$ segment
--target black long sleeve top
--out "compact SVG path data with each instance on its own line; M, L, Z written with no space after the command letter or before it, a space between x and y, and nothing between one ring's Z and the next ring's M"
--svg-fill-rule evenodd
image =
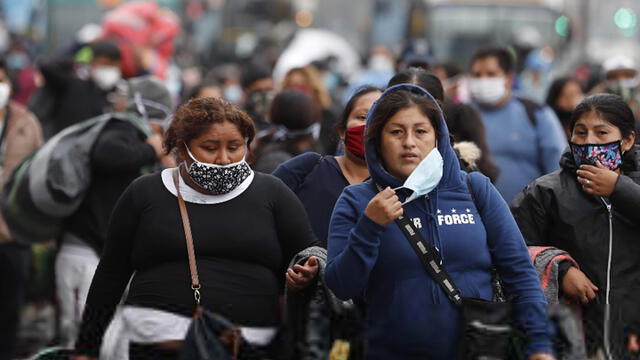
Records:
M252 183L242 194L228 201L216 204L203 204L187 203L201 284L202 302L205 307L221 314L240 326L267 327L279 323L279 297L283 292L285 271L289 260L299 251L315 244L316 240L302 205L296 196L276 177L256 172ZM119 200L112 215L106 245L91 286L76 347L77 353L93 355L97 354L102 337L128 281L135 271L125 304L154 308L188 316L192 315L194 306L184 234L176 197L165 188L160 173L141 177L132 183Z
M47 135L52 136L67 127L82 121L105 113L112 106L107 99L108 92L101 89L95 85L93 81L78 78L73 71L72 59L68 58L59 58L51 61L39 63L39 68L45 80L45 86L55 98L55 103L52 111L51 118L42 119L40 120L52 122L44 125L52 132Z
M65 222L65 231L70 232L93 248L97 255L101 254L106 238L109 219L117 200L131 182L140 176L144 167L153 165L156 161L156 155L154 149L146 143L144 134L131 124L120 120L113 120L107 124L98 137L91 152L91 165L92 179L84 200L76 212Z

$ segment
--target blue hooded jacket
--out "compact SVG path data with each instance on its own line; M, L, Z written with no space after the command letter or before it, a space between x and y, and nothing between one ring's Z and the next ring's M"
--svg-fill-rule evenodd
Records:
M391 175L382 167L373 143L366 142L366 160L371 176L371 180L345 188L335 206L329 228L326 284L341 299L363 298L367 305L369 347L367 359L455 359L460 329L460 311L449 299L439 286L428 274L403 234L395 222L383 227L363 214L367 205L376 194L372 180L381 186L395 188L402 185L401 181ZM476 206L467 186L466 174L460 170L458 161L450 145L449 134L444 118L440 116L437 147L444 160L443 178L432 192L405 205L404 213L416 226L429 243L439 249L444 265L464 297L492 299L491 270L492 263L496 267L508 294L517 295L516 315L528 338L527 353L552 353L545 298L522 236L504 200L486 177L478 173L470 175ZM431 97L429 93L417 86L404 84L389 88L372 107L366 122L369 127L378 103L392 92L402 90L412 91ZM411 192L399 189L398 194L401 200Z

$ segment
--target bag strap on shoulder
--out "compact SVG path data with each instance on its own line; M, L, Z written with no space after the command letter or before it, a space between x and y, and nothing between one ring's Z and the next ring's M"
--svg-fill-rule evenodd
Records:
M450 300L458 306L462 306L462 299L461 292L455 284L446 270L442 265L442 262L438 255L438 250L431 246L422 236L420 232L416 229L414 224L406 217L401 216L394 221L405 236L427 272L433 279L445 292ZM381 185L375 184L378 192L382 190Z
M194 298L197 306L199 306L201 298L200 293L200 284L196 261L192 233L186 205L180 191L179 182L179 175L180 167L178 167L174 173L173 178L176 190L181 218L183 226L186 242L191 279L191 286L194 293Z
M528 119L534 129L535 132L536 146L539 151L541 147L539 136L537 129L538 121L536 115L537 112L544 108L543 105L537 103L529 99L521 97L515 97L523 106ZM538 163L537 165L541 174L545 174L545 170L541 159L538 159ZM540 156L540 154L537 155Z

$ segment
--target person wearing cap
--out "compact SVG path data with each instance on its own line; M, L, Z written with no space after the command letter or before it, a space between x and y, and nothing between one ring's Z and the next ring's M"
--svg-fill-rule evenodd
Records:
M110 216L117 200L131 182L142 174L144 169L153 166L160 160L170 165L163 152L162 145L163 123L170 114L172 106L170 94L165 86L157 79L149 76L130 79L119 87L115 96L111 98L115 110L132 113L146 120L153 133L149 138L131 123L115 119L108 123L97 138L91 153L91 164L92 168L91 181L85 197L78 210L67 219L60 241L60 248L55 264L57 293L60 303L60 327L63 346L72 346L77 333L80 318L89 289L107 234L107 228Z
M605 80L603 84L604 89L601 87L592 92L605 92L621 96L627 103L631 109L636 120L636 132L640 134L640 79L638 76L638 70L635 62L632 58L625 55L617 55L611 57L604 61L603 66L603 70L605 74Z
M49 138L68 126L104 113L109 106L108 95L122 78L120 69L121 59L120 51L114 43L107 41L98 41L90 46L91 57L88 74L81 74L74 67L73 59L69 57L61 57L48 60L39 64L39 68L44 80L43 93L39 95L44 98L49 97L52 101L49 108L42 104L33 104L32 108L43 123L45 138Z

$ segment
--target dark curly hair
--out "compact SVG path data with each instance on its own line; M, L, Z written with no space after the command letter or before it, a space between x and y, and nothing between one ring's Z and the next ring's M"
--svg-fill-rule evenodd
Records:
M255 128L252 119L243 111L237 106L223 99L209 97L207 98L193 99L182 105L175 112L170 126L165 135L164 142L164 149L167 155L178 149L182 149L184 143L188 143L199 136L213 124L227 121L235 125L246 140L249 147L255 136Z

